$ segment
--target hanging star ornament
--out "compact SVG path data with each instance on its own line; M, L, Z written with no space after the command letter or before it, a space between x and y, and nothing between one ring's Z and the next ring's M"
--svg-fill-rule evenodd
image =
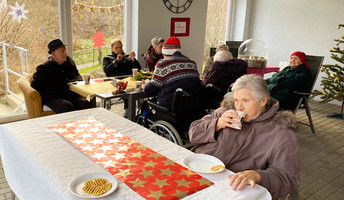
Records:
M19 24L20 22L21 24L21 20L22 18L25 19L29 19L24 15L29 12L28 10L24 10L25 3L20 6L18 2L16 2L14 7L10 5L10 7L12 10L12 11L8 13L8 14L13 16L12 21L17 20Z
M3 8L3 10L7 9L7 0L2 0L0 3L0 13Z

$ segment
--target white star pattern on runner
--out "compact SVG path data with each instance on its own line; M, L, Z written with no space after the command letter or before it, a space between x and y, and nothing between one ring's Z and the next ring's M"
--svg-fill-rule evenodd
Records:
M101 162L104 164L104 168L111 166L113 167L116 165L113 164L114 160L113 162L110 158L109 160L105 162Z
M87 130L89 131L87 132L91 132L96 133L101 130L98 128L91 128Z
M55 129L54 130L54 131L63 133L68 132L68 130L63 128L57 128Z
M66 123L65 125L67 128L75 126L75 123Z
M118 151L123 151L123 150L127 151L130 147L129 145L129 147L125 145L126 146L120 146L118 147Z
M99 138L101 138L105 139L108 135L105 133L100 133L102 134L97 134L98 139Z
M102 144L104 142L101 140L96 139L90 142L94 144L94 145L98 144Z
M121 141L116 138L113 139L111 139L110 138L109 143L116 143Z
M76 139L74 142L79 145L79 144L84 143L84 140L80 139Z
M91 147L90 145L86 145L88 146L80 147L84 150L92 151L94 147Z
M76 133L83 133L85 130L78 128L77 128L73 131Z
M102 158L106 158L107 156L106 157L104 153L96 153L92 156L89 157L95 157L99 160Z
M125 154L123 153L117 153L113 156L111 157L114 157L116 160L121 158L125 158Z
M93 135L89 133L85 133L81 136L79 136L83 138L83 139L87 138L91 138L92 136Z
M77 125L80 127L84 127L85 129L85 127L89 127L90 125L86 123L85 124L81 124Z
M112 150L112 147L110 146L103 145L103 146L98 149L102 149L105 153L107 150Z

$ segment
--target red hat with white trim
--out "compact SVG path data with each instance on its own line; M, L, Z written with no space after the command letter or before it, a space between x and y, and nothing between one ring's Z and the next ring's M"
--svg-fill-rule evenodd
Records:
M167 55L172 55L174 52L182 50L181 49L180 40L177 38L175 37L171 37L167 39L162 48L162 54Z

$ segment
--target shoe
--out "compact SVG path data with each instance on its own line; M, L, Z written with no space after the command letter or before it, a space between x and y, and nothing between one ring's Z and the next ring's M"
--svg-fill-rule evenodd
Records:
M124 109L123 117L126 118L128 117L128 109Z

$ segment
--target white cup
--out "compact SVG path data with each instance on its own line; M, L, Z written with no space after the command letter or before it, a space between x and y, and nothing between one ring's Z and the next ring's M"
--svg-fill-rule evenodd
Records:
M237 113L239 117L239 119L237 120L239 123L234 125L234 128L240 130L241 130L242 126L242 124L244 121L244 120L246 113L241 111L237 111Z
M138 72L138 69L137 68L133 68L132 71L132 76L135 77L135 76Z
M90 82L90 74L84 74L83 78L85 83L85 84L89 84Z
M136 84L135 91L141 91L143 86L143 85L142 81L136 81L135 84Z

